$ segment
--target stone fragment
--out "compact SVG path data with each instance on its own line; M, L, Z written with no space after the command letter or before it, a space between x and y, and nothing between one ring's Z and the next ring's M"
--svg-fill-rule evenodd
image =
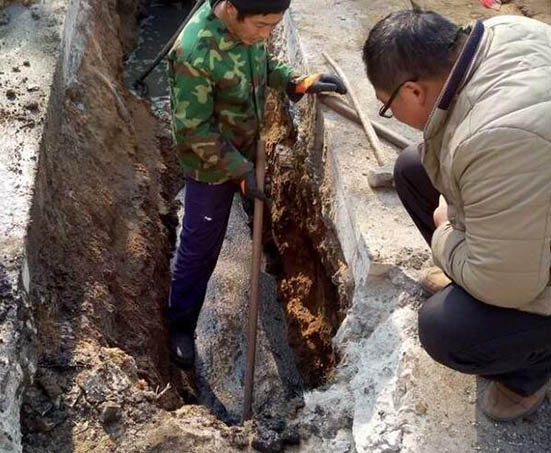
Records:
M244 449L249 446L249 441L246 434L241 431L242 430L235 430L231 432L230 439L231 444L236 447L240 449Z
M415 412L419 415L424 415L426 414L428 409L426 405L422 402L417 402L417 403L415 406Z
M9 100L12 101L16 99L17 95L14 89L9 89L6 91L6 95Z
M52 401L64 393L58 382L56 377L52 373L47 371L42 371L37 377L37 381L39 385Z
M10 23L10 16L6 12L2 12L1 14L0 12L0 26L4 26Z
M107 388L103 379L95 374L90 374L84 381L82 387L86 399L90 404L94 405L105 401Z
M102 423L106 425L114 423L120 420L122 414L121 407L116 404L111 402L107 402L103 407L102 411L100 416Z
M258 436L253 439L252 446L255 449L261 452L268 453L275 453L283 451L283 444L282 440L278 434L272 431L264 430Z
M35 112L39 110L39 105L37 101L31 100L32 101L28 101L24 104L24 108L28 110L33 111Z

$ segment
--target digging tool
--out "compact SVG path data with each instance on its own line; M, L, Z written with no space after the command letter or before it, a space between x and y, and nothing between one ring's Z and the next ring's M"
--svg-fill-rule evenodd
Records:
M373 125L369 118L362 109L354 90L348 79L340 67L326 52L321 53L327 61L333 68L341 78L347 89L356 111L369 141L379 168L371 169L368 174L368 183L372 188L393 187L394 183L393 178L393 164L386 162L384 149L376 133Z
M145 79L168 53L178 37L191 18L199 8L206 0L197 0L195 4L178 29L165 45L161 51L140 77L135 80L132 87L138 92L141 97L147 96L148 90L148 86L144 81Z
M318 97L322 103L334 111L360 125L362 124L359 116L355 109L339 97L325 94L320 94ZM405 149L413 144L400 134L385 126L375 121L371 121L372 125L378 136L397 146L401 149Z
M353 104L358 114L372 148L375 157L379 166L383 167L385 164L385 154L381 143L368 117L363 111L353 88L348 79L338 64L324 51L322 54L329 64L330 64L340 77L344 83L353 102Z
M253 252L251 274L251 282L248 325L247 357L245 373L244 400L242 419L243 422L250 419L252 415L252 408L256 346L257 326L259 306L259 285L262 245L261 241L262 237L263 211L264 208L262 200L255 198L254 203L253 234ZM265 167L265 146L263 141L259 140L257 144L256 169L256 179L258 191L264 192Z

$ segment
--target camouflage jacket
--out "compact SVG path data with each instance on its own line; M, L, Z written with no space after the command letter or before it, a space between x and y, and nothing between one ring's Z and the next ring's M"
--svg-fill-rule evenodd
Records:
M291 68L271 58L267 52L264 41L248 47L232 36L225 25L213 13L211 0L207 0L198 10L183 30L168 55L168 70L171 105L173 137L180 163L186 175L198 181L216 183L238 178L253 167L256 149L256 142L264 112L266 86L283 90L288 82L297 80Z

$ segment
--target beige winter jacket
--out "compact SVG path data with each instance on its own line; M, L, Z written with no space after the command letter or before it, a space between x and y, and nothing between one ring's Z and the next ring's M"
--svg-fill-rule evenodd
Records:
M425 143L421 150L422 161L434 185L447 199L449 221L438 227L433 237L432 248L434 261L459 285L476 298L489 304L547 315L551 315L551 288L550 278L551 256L551 27L528 18L499 16L477 25L481 37L476 43L473 57L463 69L456 64L425 129ZM454 72L461 82L450 90Z

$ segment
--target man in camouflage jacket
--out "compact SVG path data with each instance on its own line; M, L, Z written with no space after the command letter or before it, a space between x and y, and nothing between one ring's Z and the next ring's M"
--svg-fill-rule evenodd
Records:
M282 19L291 0L205 0L183 30L168 55L173 137L178 158L186 178L185 213L180 243L174 263L168 313L171 336L171 351L174 361L183 368L191 368L194 360L193 335L209 279L215 267L225 234L234 193L240 185L246 197L266 198L256 187L254 173L256 144L264 111L266 87L286 91L291 100L296 102L306 93L329 91L346 92L342 82L336 77L318 74L307 77L298 77L291 68L271 58L266 49L266 40L272 30Z

